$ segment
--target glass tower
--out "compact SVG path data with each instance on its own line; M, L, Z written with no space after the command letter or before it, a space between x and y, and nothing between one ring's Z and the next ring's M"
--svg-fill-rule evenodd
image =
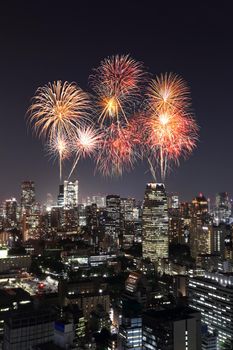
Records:
M142 247L143 249L143 258L149 258L153 262L157 262L161 259L168 258L168 204L167 197L164 184L158 183L148 183L146 187L143 206L142 219L143 241Z

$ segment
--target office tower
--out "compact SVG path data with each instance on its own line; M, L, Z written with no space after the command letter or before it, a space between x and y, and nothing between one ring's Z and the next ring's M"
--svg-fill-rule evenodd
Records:
M91 246L92 244L95 248L98 246L100 229L99 216L100 209L96 206L98 205L94 203L89 206L89 205L85 207L86 223L86 228L89 238Z
M86 213L84 204L78 204L78 224L80 227L85 226L86 226Z
M217 345L217 335L216 333L212 334L211 333L207 333L202 336L202 345L201 350L218 350Z
M105 233L111 240L113 245L112 248L114 249L118 248L120 241L119 243L120 229L120 196L116 195L108 195L106 198L106 218L105 229Z
M172 309L158 310L149 310L143 313L142 322L143 327L142 328L143 344L142 349L147 350L201 350L201 336L200 317L200 313L187 307L177 307Z
M190 278L188 287L189 299L189 304L191 308L201 312L201 322L208 326L208 330L212 333L216 331L218 335L218 343L219 349L233 349L233 311L232 307L233 303L233 274L215 273L206 272L203 277L196 277Z
M143 206L142 220L142 224L143 242L142 241L143 257L144 259L149 258L153 262L158 262L159 259L168 258L168 209L167 198L164 184L154 183L148 183L146 187Z
M230 199L229 198L227 192L221 192L216 195L216 199L214 213L214 220L216 224L223 223L229 223L231 215L231 209L232 211Z
M171 209L178 209L179 207L179 199L178 195L170 194L168 197L168 208Z
M72 348L74 342L75 336L75 334L74 325L72 321L64 320L60 320L55 322L54 327L54 344L57 345L58 349L67 349Z
M25 311L20 309L12 311L7 318L5 322L4 336L3 345L4 350L9 350L13 349L17 350L22 349L30 349L37 344L41 344L53 341L54 337L54 326L55 316L53 312L51 312L50 308L40 308L35 309L31 308L27 308Z
M184 218L180 216L180 212L179 209L170 209L168 210L169 216L169 223L168 227L169 237L169 242L172 243L176 244L179 243L181 244L186 243L184 234L185 232Z
M21 215L23 215L25 213L31 213L33 210L35 203L35 186L33 181L23 181L21 185Z
M57 203L58 207L64 207L64 184L60 185L59 186L59 193L57 199Z
M71 208L66 208L63 210L62 211L62 217L63 221L62 225L62 229L68 232L77 232L77 229L79 225L78 208L79 207L75 207Z
M96 196L92 196L92 203L96 204L98 208L104 208L106 205L106 198L105 196L95 195Z
M201 192L199 195L200 196L195 197L192 201L191 210L192 216L197 218L197 220L201 220L206 217L206 216L208 212L208 201Z
M142 309L140 303L134 300L124 300L122 307L122 322L119 328L118 343L118 349L121 350L129 350L127 349L142 350Z
M208 202L206 198L201 194L192 200L191 209L190 213L191 217L190 226L190 244L191 254L193 258L197 258L198 254L207 254L211 252L211 239L212 223L209 218L208 211Z
M120 201L121 219L122 222L126 222L133 221L133 212L135 205L135 199L133 198L121 198Z
M133 244L134 240L134 212L133 212L135 205L135 199L131 198L121 198L120 201L120 226L122 245L123 249L128 249Z
M78 180L77 180L73 182L65 180L64 183L64 208L69 209L69 208L73 208L78 206L78 189L79 191L78 184Z
M232 226L228 225L224 223L220 223L218 226L214 225L213 228L212 248L212 252L214 253L218 253L221 259L226 260L232 259L233 256L232 251Z
M21 305L30 304L31 302L31 298L30 294L21 288L13 288L12 286L9 288L4 288L0 289L0 347L2 350L2 345L4 334L4 323L7 318L8 314L15 309L21 307Z
M12 228L17 226L17 209L18 207L17 202L15 198L13 198L6 200L4 203L4 214L5 220L4 226L8 228Z

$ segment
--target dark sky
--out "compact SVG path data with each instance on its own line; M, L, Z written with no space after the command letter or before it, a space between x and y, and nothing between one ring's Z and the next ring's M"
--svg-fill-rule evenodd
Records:
M34 138L26 127L25 114L36 88L50 81L60 80L76 81L82 88L87 89L87 79L93 66L97 66L100 60L107 56L118 53L130 53L133 58L144 62L149 71L155 74L168 71L172 71L181 75L187 80L192 92L193 106L200 129L200 140L197 149L189 159L182 162L167 178L167 187L169 191L177 192L185 199L190 199L197 193L201 191L212 198L217 191L226 191L233 195L233 161L232 157L233 107L233 35L232 12L229 1L147 1L53 1L10 1L5 5L1 4L0 19L0 104L1 108L0 149L1 170L0 175L0 200L19 195L20 182L25 179L35 180L38 200L44 200L48 192L56 194L59 181L57 164L53 164L45 154L40 140ZM130 173L120 178L106 179L94 174L94 165L88 161L80 163L76 173L80 183L81 194L114 193L142 198L146 182L152 180L145 164L140 164ZM70 167L68 163L67 173Z

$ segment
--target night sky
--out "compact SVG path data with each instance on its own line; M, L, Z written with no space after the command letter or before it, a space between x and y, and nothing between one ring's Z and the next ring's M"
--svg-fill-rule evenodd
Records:
M216 6L213 1L184 1L167 1L162 4L158 1L128 1L28 1L10 2L6 6L1 5L0 18L0 104L1 108L0 149L1 170L0 175L0 201L12 196L19 197L20 181L30 179L35 181L38 200L45 200L48 191L56 196L59 183L58 166L46 156L41 141L33 137L25 122L25 114L31 99L37 87L58 79L77 82L83 89L88 90L87 80L92 68L98 66L100 60L109 55L129 53L137 60L143 61L150 72L157 74L161 72L172 71L178 73L188 82L192 93L193 107L200 129L200 139L198 147L190 158L179 165L168 177L166 182L168 190L179 193L183 199L190 199L201 191L212 198L218 191L227 191L233 195L233 159L232 155L233 139L233 36L232 13L229 1L218 1ZM99 175L94 175L94 164L90 161L80 162L75 174L80 182L81 195L114 193L126 196L135 196L138 200L142 198L146 182L152 180L146 164L139 163L133 171L120 178L104 178ZM72 163L67 163L67 173Z

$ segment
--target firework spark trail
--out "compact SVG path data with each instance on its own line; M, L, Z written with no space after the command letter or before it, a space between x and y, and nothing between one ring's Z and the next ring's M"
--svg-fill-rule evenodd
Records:
M61 136L54 136L51 140L50 138L47 144L48 153L54 158L59 158L59 169L60 181L62 178L62 161L69 158L71 153L70 152L70 144L67 138L63 135Z
M111 123L116 122L120 125L122 123L127 124L128 120L126 110L128 106L133 104L140 94L140 84L143 82L145 75L142 64L134 60L128 55L117 55L105 59L101 62L99 67L93 71L93 73L90 77L90 84L96 94L97 106L99 110L99 124L102 126L109 122Z
M94 155L98 148L100 144L102 136L102 132L98 129L93 127L94 126L86 126L82 128L77 128L76 131L72 140L72 148L73 152L75 155L75 159L71 170L68 179L69 179L77 165L80 158L84 158L89 157Z

